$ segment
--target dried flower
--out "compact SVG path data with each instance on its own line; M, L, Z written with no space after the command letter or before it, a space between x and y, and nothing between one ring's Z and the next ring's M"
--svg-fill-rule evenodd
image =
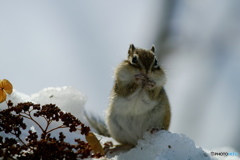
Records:
M0 103L1 103L6 100L7 96L7 94L11 94L13 89L13 87L11 83L6 79L2 79L4 80L0 80Z
M102 155L104 155L104 151L99 141L96 137L92 132L90 132L86 135L86 139L89 144L93 150L95 154L99 154L98 153Z
M8 109L0 111L0 133L4 132L7 134L15 135L16 139L10 138L5 138L0 135L0 158L7 159L13 159L14 157L18 159L74 159L94 157L99 157L103 156L103 151L99 142L93 133L90 132L90 128L86 126L79 120L70 113L65 113L60 110L55 104L49 104L41 106L38 104L34 104L31 102L20 103L14 106L12 102L8 100ZM76 132L80 131L81 134L85 135L89 143L84 142L80 139L75 139L76 144L71 144L64 141L66 137L62 132L59 132L59 136L55 137L51 136L51 132L64 128L68 128L70 132ZM36 124L35 128L39 127L41 131L39 134L31 130L28 131L28 135L25 139L21 134L28 126L24 122L26 119L31 120ZM44 118L46 122L46 126L42 126L37 122L38 117L40 118ZM53 121L57 121L61 124L55 128L49 127Z
M59 108L54 104L48 104L41 106L39 104L35 104L31 102L19 103L15 105L9 100L7 103L8 108L4 110L0 110L0 132L5 132L6 135L12 135L16 137L14 138L2 137L0 133L0 136L0 159L74 159L94 157L98 158L104 155L102 147L95 135L91 132L89 127L84 124L70 113L65 113ZM80 131L80 134L84 135L89 143L85 142L80 139L75 139L76 144L71 144L64 141L66 137L62 132L59 132L59 136L55 137L51 136L51 132L57 130L64 128L68 128L70 132L75 132ZM0 81L0 103L6 100L8 94L12 94L13 86L8 80L4 79ZM27 137L22 137L22 131L30 127L25 124L26 119L31 121L35 123L34 129L35 127L41 128L39 133L29 130ZM43 118L46 122L44 127L38 123L38 118ZM56 128L49 127L53 121L61 123Z

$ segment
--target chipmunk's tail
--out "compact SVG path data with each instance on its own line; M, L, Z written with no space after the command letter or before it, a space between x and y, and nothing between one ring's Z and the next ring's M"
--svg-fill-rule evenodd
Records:
M86 112L85 110L84 113L84 114L87 120L91 126L91 128L92 128L99 134L105 136L110 137L109 131L108 130L106 124L103 119L96 115L91 114Z

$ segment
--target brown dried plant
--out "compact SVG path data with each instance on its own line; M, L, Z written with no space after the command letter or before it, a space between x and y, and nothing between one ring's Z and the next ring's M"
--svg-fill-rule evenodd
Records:
M15 105L9 100L7 103L8 108L4 110L0 110L0 159L41 159L45 160L50 159L74 159L94 157L97 158L102 157L104 153L99 142L88 126L86 126L78 119L70 113L65 113L58 107L54 104L49 104L41 106L39 104L35 104L31 102L19 103ZM80 132L79 134L85 135L87 140L91 139L88 143L78 138L75 139L75 144L71 144L65 141L66 137L63 132L59 132L59 136L57 137L51 136L51 132L65 128L67 128L69 132ZM30 127L25 124L26 119L34 122L35 126L39 128L40 134L29 129L27 137L23 137L22 131ZM39 123L39 118L43 118L47 122L44 126ZM54 122L58 122L59 126L50 129L50 125ZM4 90L1 93L5 92L3 86L1 89L1 81L0 83L0 89ZM96 149L96 145L101 147L98 149ZM3 131L6 136L2 136Z

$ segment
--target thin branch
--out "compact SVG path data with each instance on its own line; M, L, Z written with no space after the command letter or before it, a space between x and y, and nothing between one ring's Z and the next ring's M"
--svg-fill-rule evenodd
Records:
M8 107L8 110L10 108L6 100L5 101Z
M42 131L43 133L44 131L44 130L40 124L35 120L32 118L31 114L29 114L31 120L37 124Z
M19 140L20 140L23 145L27 146L22 140L20 137L15 135L18 139Z
M32 119L28 117L19 113L19 115L30 120ZM25 114L25 113L24 112L24 114Z
M47 130L50 125L52 121L50 120L51 121L47 121L47 125L45 129L45 132L47 132Z
M33 108L27 112L29 112L29 115L34 109Z
M55 130L63 128L67 128L67 126L63 125L60 126L55 128L54 128L46 132L47 133L49 133Z
M26 143L24 143L20 137L16 135L16 133L9 132L11 133L11 134L18 138L19 142L20 140L22 144L26 146L27 146Z
M39 116L45 119L47 121L49 120L45 117L43 116Z

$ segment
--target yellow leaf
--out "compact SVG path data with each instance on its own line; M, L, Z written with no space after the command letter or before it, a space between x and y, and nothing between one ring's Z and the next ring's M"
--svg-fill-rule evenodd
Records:
M104 155L104 151L99 141L96 137L92 132L90 132L85 136L87 137L85 137L87 141L91 147L95 154L99 153L103 155Z
M0 103L4 102L6 99L6 94L3 90L3 89L0 88Z
M0 103L1 103L6 100L7 96L7 94L11 94L13 89L13 87L11 83L6 79L2 79L4 80L0 80Z
M11 83L6 79L2 79L4 80L1 80L1 83L0 88L4 88L3 89L7 94L11 94L13 89L13 87Z

